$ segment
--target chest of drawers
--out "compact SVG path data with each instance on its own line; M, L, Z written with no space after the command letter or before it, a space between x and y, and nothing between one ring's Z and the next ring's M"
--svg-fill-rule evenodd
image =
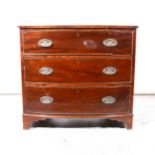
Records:
M84 119L84 118L95 119L95 118L116 120L123 122L126 128L132 128L133 110L134 77L135 56L136 40L136 26L20 26L21 61L22 75L23 112L23 119L24 129L29 128L35 121L58 118L73 119L79 118Z

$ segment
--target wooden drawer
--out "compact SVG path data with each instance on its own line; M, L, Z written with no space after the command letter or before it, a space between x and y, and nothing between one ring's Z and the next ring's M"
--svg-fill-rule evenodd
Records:
M26 90L26 95L25 99L26 103L26 112L41 113L49 113L54 114L71 113L75 114L79 113L83 114L88 113L94 113L92 114L99 113L121 113L128 112L129 108L130 87L124 86L120 86L114 87L115 86L111 87L89 88L82 87L76 88L75 87L71 88L67 88L63 87L62 88L56 87L58 88L40 87L41 88L27 87Z
M24 30L22 34L23 40L23 45L24 51L25 53L40 54L45 54L60 55L64 54L65 55L99 55L126 54L131 54L132 50L132 31L127 30L103 29L43 29L45 30L37 29L33 29L29 30ZM51 47L43 47L41 46L46 46L48 45ZM112 40L106 40L108 39L114 39ZM46 39L47 40L42 40L42 39Z
M82 58L71 58L49 59L45 58L39 59L26 59L24 60L25 68L25 80L31 82L54 82L63 83L86 82L90 83L91 82L117 82L130 81L131 65L131 60L130 58L126 59L108 58L97 58L93 57L85 58L80 57Z

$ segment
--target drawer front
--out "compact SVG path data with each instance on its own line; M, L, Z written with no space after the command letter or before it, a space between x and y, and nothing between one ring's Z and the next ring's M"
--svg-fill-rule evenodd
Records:
M58 88L60 87L54 88L42 87L38 88L28 87L26 89L26 98L25 96L26 104L26 112L47 113L55 114L62 113L75 113L73 114L80 113L112 113L119 113L128 112L129 108L130 87L125 86L127 87L113 87L107 88L109 87L95 88Z
M31 53L36 54L34 53L47 54L54 54L61 55L59 54L69 55L76 54L74 55L91 54L95 55L97 54L101 55L124 54L130 54L132 51L132 33L131 31L119 30L107 30L103 29L99 30L92 29L88 30L68 29L69 30L64 29L60 30L54 29L47 29L43 30L24 30L23 33L23 42L24 52L27 53Z
M60 83L89 82L117 82L130 81L131 61L131 59L92 59L94 58L86 59L69 59L64 59L25 59L25 80L31 82L56 82Z

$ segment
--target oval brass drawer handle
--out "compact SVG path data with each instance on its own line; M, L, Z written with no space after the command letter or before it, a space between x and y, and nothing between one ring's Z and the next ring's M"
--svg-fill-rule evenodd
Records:
M102 103L107 104L113 104L117 101L116 100L113 96L107 96L105 97L104 97L101 99Z
M39 74L44 75L51 75L54 71L52 68L48 67L43 67L39 69Z
M107 75L113 75L117 73L117 69L114 67L109 66L104 68L103 68L102 72Z
M118 45L118 41L116 39L111 38L103 40L103 45L109 47L114 47Z
M52 97L48 96L43 96L40 98L40 102L43 104L51 104L55 101L54 100Z
M45 48L50 47L53 45L53 41L48 39L41 39L38 41L38 45Z

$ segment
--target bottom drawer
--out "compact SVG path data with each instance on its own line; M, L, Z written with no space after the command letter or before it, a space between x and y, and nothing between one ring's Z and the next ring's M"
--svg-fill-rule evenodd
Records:
M26 106L26 112L50 114L67 114L65 113L72 114L76 114L82 113L86 114L93 113L106 113L104 114L113 113L119 113L128 112L129 110L130 87L124 86L116 87L115 85L115 87L83 88L78 88L56 87L58 88L50 87L26 87L26 94L25 98Z

